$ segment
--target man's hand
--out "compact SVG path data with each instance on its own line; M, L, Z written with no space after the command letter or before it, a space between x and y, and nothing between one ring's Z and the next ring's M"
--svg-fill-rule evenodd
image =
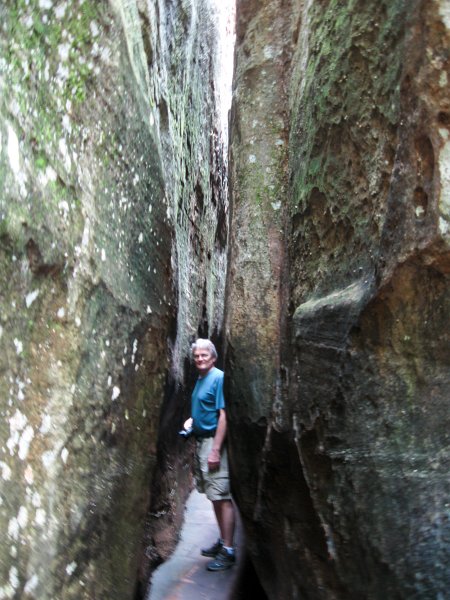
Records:
M220 465L220 451L216 449L213 448L210 452L209 456L208 457L208 467L209 471L214 471L219 469Z

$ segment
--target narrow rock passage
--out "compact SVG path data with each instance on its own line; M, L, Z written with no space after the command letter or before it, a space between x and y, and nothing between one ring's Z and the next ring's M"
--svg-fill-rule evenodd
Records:
M210 559L200 556L200 548L211 544L218 536L218 531L211 506L206 497L194 490L187 503L186 508L185 522L181 534L181 539L172 557L158 568L153 575L151 584L147 593L146 600L228 600L232 598L241 569L242 562L242 537L240 523L237 524L236 541L238 556L238 564L227 571L219 572L207 572L206 565Z

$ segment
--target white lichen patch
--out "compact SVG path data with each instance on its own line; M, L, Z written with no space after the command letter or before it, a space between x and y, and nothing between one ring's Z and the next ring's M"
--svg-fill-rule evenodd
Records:
M438 4L439 12L444 23L447 29L450 29L450 6L448 2L448 0L441 0Z
M21 506L18 513L17 520L18 524L21 529L25 528L28 522L28 511L26 507L22 506Z
M81 245L83 249L87 248L89 243L90 237L90 222L89 218L86 218L84 227L83 232Z
M23 351L23 342L16 338L14 338L13 342L16 349L16 352L18 355L22 353Z
M136 338L133 343L132 352L132 354L131 361L133 365L135 361L135 357L137 350L138 345L138 341Z
M36 574L34 574L26 583L24 587L24 590L25 594L32 594L37 587L39 582L39 580Z
M69 455L69 451L64 447L61 452L61 459L64 464L66 464Z
M19 450L18 455L21 460L25 460L28 454L29 447L31 442L34 437L34 430L29 424L25 429L20 438L19 445Z
M14 566L12 566L9 572L9 582L11 586L14 590L18 588L19 586L19 582L18 569Z
M74 561L72 562L66 566L66 572L69 576L73 574L77 566L77 563Z
M11 539L16 540L19 538L20 529L18 521L16 517L12 517L14 518L11 518L8 524L8 535Z
M13 416L9 420L10 430L11 436L17 431L22 431L27 423L27 418L21 411L17 409Z
M58 309L57 313L57 317L61 319L65 317L65 309L62 307Z
M55 80L60 88L63 88L70 74L68 66L66 66L61 63L58 66L58 67Z
M264 55L264 57L266 60L270 60L274 58L275 56L275 51L273 47L269 45L265 46L263 51Z
M67 171L71 170L72 163L70 155L68 149L66 141L63 137L59 141L58 146L63 162L64 165ZM68 77L68 72L67 75Z
M92 37L98 37L98 36L100 32L98 24L94 21L93 20L90 24L90 29Z
M17 398L19 401L23 401L25 399L24 390L26 384L18 379L16 379L16 382L18 387Z
M29 308L37 298L39 295L39 289L35 290L26 295L25 300L26 307Z
M9 439L7 440L6 445L9 450L11 457L12 455L13 457L15 448L19 441L19 437L20 437L18 432L15 432L15 433L11 435Z
M45 467L48 471L53 464L54 464L56 457L56 452L54 451L47 451L42 454L41 459L44 467Z
M53 6L52 0L39 0L39 8L43 10L50 10Z
M58 203L58 207L60 211L66 219L70 209L69 205L67 201L63 200Z
M7 149L9 161L11 169L15 175L18 175L21 169L20 160L20 156L19 143L18 138L15 132L9 124L8 126L8 140Z
M12 472L10 468L5 462L1 461L0 462L0 467L2 475L1 475L3 480L6 481L10 481Z
M100 57L102 61L106 63L110 61L111 57L111 52L110 48L106 47L102 47L104 48L101 48Z
M36 511L34 522L37 526L42 527L45 525L46 521L46 512L43 508L38 508Z
M115 400L119 397L120 393L120 388L116 386L114 386L112 392L111 400Z
M440 202L440 208L441 216L445 218L450 218L450 141L446 141L439 155L439 165L441 185Z
M281 201L276 201L278 202L272 202L271 205L274 210L279 210L281 207Z
M49 182L55 182L57 178L57 174L55 170L50 166L47 166L45 170L46 171L41 172L38 177L40 185L43 187L47 186Z
M439 218L439 229L442 235L445 236L449 235L450 231L450 226L449 222L442 218Z
M58 51L59 57L61 61L66 62L69 58L69 56L71 48L71 44L67 43L58 46Z
M251 163L256 163L256 159L257 160L255 155L251 154L250 156L249 154L248 161Z
M65 3L60 3L54 10L54 14L57 19L61 19L64 18L66 10L67 10L67 4Z
M39 430L41 434L45 435L46 434L50 431L52 423L52 419L50 415L46 414L44 416L43 414L41 425Z
M34 481L34 477L33 470L31 466L32 465L27 465L27 466L24 472L24 477L27 484L32 485Z
M420 218L424 216L425 212L424 208L421 206L417 206L415 209L415 213L417 218Z

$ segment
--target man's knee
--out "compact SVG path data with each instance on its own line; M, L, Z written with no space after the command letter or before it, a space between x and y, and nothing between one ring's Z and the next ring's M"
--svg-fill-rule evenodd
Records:
M229 479L226 477L209 476L205 488L206 494L209 500L213 502L218 501L231 500Z

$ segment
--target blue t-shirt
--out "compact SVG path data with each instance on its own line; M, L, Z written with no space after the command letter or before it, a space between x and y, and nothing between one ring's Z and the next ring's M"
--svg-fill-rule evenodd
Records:
M224 372L214 367L203 377L199 377L192 393L192 406L191 415L193 419L193 431L197 435L216 429L218 421L219 410L225 408L223 390Z

